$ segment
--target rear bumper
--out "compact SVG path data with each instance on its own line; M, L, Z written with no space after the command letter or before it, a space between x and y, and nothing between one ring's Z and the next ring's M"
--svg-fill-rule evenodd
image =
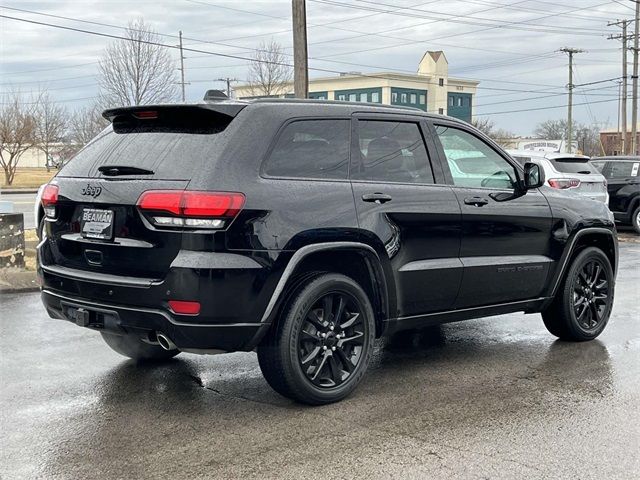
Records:
M135 307L106 303L98 303L89 299L65 295L45 289L43 289L41 295L44 306L51 318L65 320L79 324L70 314L71 309L82 308L89 312L90 316L87 322L80 325L95 330L118 334L132 333L147 339L150 332L163 332L182 351L197 353L213 353L213 351L236 351L253 349L270 325L260 323L206 324L188 323L173 316L164 310Z
M600 192L586 193L578 192L579 195L583 197L588 198L592 200L599 201L605 203L605 205L608 205L609 200L609 196L607 192Z

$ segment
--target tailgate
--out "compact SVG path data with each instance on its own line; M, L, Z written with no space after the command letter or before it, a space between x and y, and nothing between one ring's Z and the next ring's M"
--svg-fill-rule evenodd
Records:
M163 279L181 247L182 231L161 231L149 226L136 207L136 201L146 189L185 189L188 181L152 180L115 180L60 178L56 180L59 190L55 221L47 219L47 231L49 250L48 261L53 265L75 269L126 276ZM104 228L105 238L95 238L100 236L91 232L92 220L93 225L112 222L111 230Z

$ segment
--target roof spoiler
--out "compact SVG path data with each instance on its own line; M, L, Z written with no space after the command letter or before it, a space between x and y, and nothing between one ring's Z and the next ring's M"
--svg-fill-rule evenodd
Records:
M172 114L183 115L190 113L199 114L205 114L209 112L232 118L236 116L239 112L247 106L246 104L233 102L226 103L220 102L211 104L207 103L199 104L189 104L153 105L122 107L104 110L102 116L111 122L117 117L132 117L138 120L152 119L156 119L160 116L171 116Z

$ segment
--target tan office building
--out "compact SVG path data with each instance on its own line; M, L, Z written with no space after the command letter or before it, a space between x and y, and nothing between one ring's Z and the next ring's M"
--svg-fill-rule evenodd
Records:
M479 81L448 77L448 62L443 51L427 51L420 61L416 74L389 72L363 73L348 73L333 77L310 79L309 84L309 98L345 101L367 102L415 107L431 113L445 114L471 122L475 103L475 96ZM287 83L278 93L270 95L263 95L258 86L248 84L234 87L236 98L245 99L267 97L293 97L293 83Z

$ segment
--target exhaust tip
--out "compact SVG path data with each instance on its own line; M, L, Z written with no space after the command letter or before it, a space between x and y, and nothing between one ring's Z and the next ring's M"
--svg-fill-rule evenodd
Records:
M165 350L176 350L177 348L175 344L164 334L160 332L157 332L156 335L159 345Z

